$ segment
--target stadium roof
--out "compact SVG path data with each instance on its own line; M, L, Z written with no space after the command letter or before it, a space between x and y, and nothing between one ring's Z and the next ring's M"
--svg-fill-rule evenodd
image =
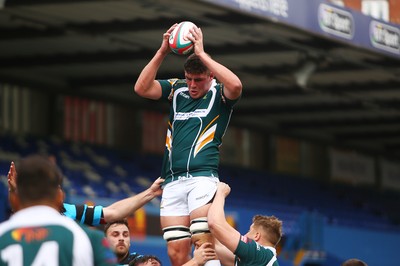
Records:
M154 109L161 106L152 104L134 94L132 88L139 72L157 50L161 42L162 33L173 23L188 20L192 21L202 28L205 40L205 49L217 60L226 65L239 75L244 85L243 96L235 111L232 124L272 134L278 134L387 155L400 158L400 58L362 48L274 20L201 1L173 0L93 0L89 1L69 0L9 0L0 11L0 80L58 94L68 94L106 99L142 108ZM175 77L183 72L182 66L184 57L170 54L159 71L159 78Z

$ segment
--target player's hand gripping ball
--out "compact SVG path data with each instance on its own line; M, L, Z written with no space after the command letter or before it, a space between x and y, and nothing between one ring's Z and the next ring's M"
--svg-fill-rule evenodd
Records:
M184 21L180 23L179 23L173 31L170 36L169 41L169 45L171 49L175 54L182 55L186 55L192 52L194 47L193 43L186 37L190 34L189 30L194 27L198 27L195 24L189 21Z

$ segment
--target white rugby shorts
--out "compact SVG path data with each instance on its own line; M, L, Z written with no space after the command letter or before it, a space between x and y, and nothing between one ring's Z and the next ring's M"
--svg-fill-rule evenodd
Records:
M160 216L188 216L192 211L209 203L215 194L219 180L217 177L211 177L199 176L197 177L185 178L168 183L164 188L160 208Z

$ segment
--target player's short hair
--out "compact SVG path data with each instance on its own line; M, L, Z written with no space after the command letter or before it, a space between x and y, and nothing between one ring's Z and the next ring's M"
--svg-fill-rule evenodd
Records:
M210 71L209 70L200 59L197 55L193 53L187 58L185 63L184 66L184 70L186 73L193 74L200 74L207 73L207 75Z
M253 218L253 222L254 226L258 228L261 227L265 232L268 238L267 240L273 244L275 246L278 244L282 236L282 221L277 218L278 217L272 216L255 215Z
M104 234L107 235L107 232L110 227L111 226L115 224L119 224L126 225L129 231L129 224L127 219L125 217L125 219L113 221L114 222L107 223L104 227Z
M62 184L62 176L61 172L57 166L47 158L39 155L31 155L22 159L16 163L16 167L18 170L18 174L16 182L19 200L23 203L35 203L44 200L53 200L56 198L58 191Z
M159 258L153 255L140 255L135 258L129 263L129 266L136 266L140 264L140 263L144 263L148 261L150 259L158 261L160 264L161 266L162 264Z
M355 258L351 258L353 259L349 259L344 262L343 262L341 266L368 266L365 262Z

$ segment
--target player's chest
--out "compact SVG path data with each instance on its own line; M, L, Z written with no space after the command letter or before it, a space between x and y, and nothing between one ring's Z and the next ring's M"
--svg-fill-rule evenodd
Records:
M181 91L177 96L174 101L173 106L175 112L188 113L198 112L198 115L202 115L202 114L210 112L214 108L216 107L219 100L215 92L211 91L207 93L202 97L198 99L191 98L188 91Z

